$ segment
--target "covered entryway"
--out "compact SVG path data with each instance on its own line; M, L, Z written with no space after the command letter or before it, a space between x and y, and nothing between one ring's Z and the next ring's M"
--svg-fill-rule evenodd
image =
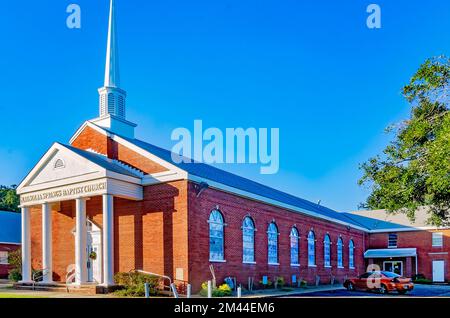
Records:
M137 201L143 198L141 172L116 160L112 160L98 153L77 149L70 146L55 143L47 152L19 186L16 191L20 196L22 212L22 284L32 283L31 260L30 214L34 211L40 210L42 221L42 234L41 238L43 283L52 285L54 273L53 255L65 255L67 249L52 250L54 246L53 235L54 229L52 213L60 213L59 209L54 207L66 201L74 201L73 217L75 225L74 234L74 264L69 264L67 273L59 273L58 281L66 283L72 282L69 277L73 278L74 284L80 286L87 283L101 284L106 287L114 285L114 198ZM100 198L101 205L97 205L96 210L102 216L100 227L88 219L87 201L94 198Z
M395 273L399 275L404 276L410 277L415 274L418 274L417 248L389 248L387 249L372 249L368 250L364 253L364 257L367 261L367 265L374 269L387 271Z
M432 263L432 272L433 282L444 282L445 280L445 261L443 260L433 260Z

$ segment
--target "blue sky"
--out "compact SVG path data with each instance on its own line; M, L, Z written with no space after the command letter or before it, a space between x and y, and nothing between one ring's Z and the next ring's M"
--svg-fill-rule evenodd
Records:
M205 127L255 127L280 128L280 172L275 175L259 175L259 166L245 165L227 165L221 167L313 201L322 200L322 204L338 210L354 210L368 194L356 184L360 174L358 164L381 151L390 138L383 133L385 127L408 116L409 110L400 93L401 88L427 57L450 53L450 2L446 0L413 1L399 0L393 1L241 0L189 1L117 0L119 45L122 86L128 93L128 119L139 124L136 137L169 148L174 144L170 139L171 130L178 127L192 128L194 119L202 119ZM98 115L98 87L102 86L105 54L108 0L34 1L0 1L0 111L2 136L0 140L0 184L18 184L54 141L67 142L82 122ZM382 29L372 31L366 27L366 7L371 3L380 4L382 11ZM82 28L74 31L66 27L66 7L71 3L80 4L82 11Z

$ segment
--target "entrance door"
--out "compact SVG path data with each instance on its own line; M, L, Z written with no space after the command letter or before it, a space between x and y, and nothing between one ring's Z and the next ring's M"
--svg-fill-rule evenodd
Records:
M401 276L403 276L403 262L401 261L387 261L383 263L383 270L388 272L392 272L397 274Z
M432 268L433 282L444 282L445 280L444 274L445 262L442 260L438 260L436 261L432 261Z
M87 264L88 274L88 281L90 282L101 283L102 276L101 267L101 261L102 257L101 248L101 231L96 225L89 221L88 222L87 252L88 260Z

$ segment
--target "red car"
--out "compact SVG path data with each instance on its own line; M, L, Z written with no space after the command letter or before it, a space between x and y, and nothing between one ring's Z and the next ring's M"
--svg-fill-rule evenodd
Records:
M411 291L415 288L410 278L406 278L394 273L385 271L374 271L365 273L356 278L352 278L348 279L344 282L344 286L347 290L351 291L356 290L363 290L376 291L383 294L386 294L393 291L396 291L401 294L405 294L409 291Z

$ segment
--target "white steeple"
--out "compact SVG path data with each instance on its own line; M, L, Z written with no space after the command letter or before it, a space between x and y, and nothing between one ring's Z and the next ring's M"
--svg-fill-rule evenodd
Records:
M111 0L110 6L109 19L108 33L107 46L106 61L105 74L104 87L119 87L120 85L119 63L118 56L118 47L116 30L115 11L114 4L114 0Z
M117 31L114 0L110 0L109 20L108 31L106 59L104 86L99 89L99 118L90 121L111 131L119 133L127 137L134 137L134 129L136 125L126 120L126 92L120 88L119 59L118 61L118 46Z
M125 110L126 92L119 87L120 83L117 40L116 27L114 4L114 0L110 0L109 24L108 31L107 48L104 85L103 87L99 89L100 99L100 118L109 115L113 115L125 120Z

